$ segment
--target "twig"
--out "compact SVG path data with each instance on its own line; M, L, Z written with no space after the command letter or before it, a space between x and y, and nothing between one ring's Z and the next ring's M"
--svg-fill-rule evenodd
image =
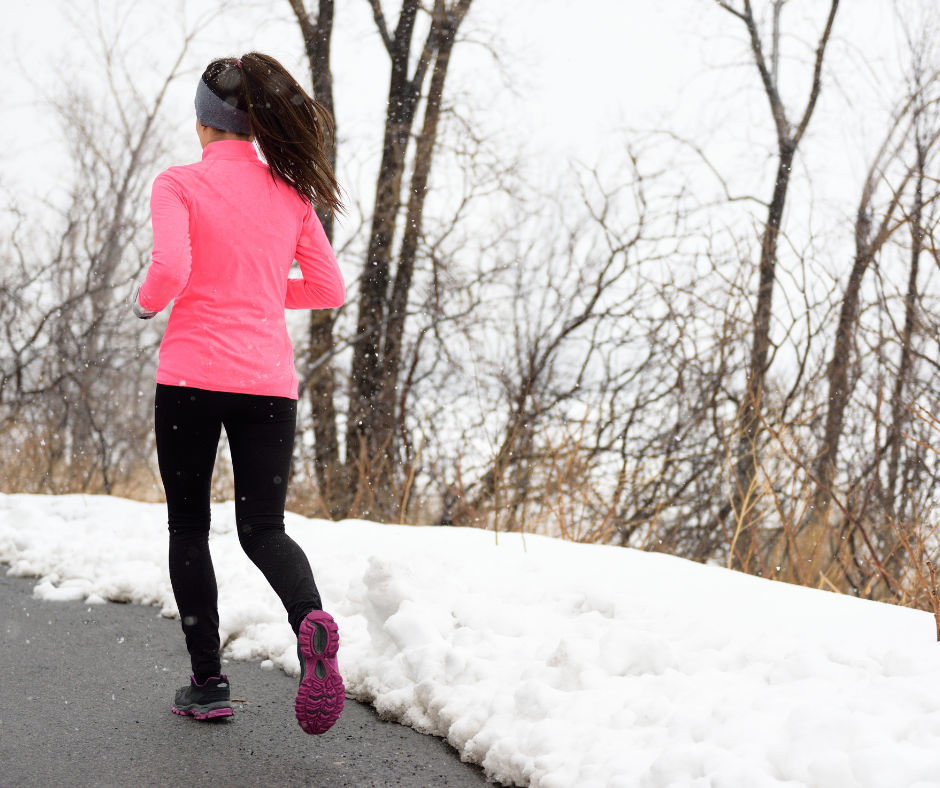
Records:
M404 524L406 510L416 470L425 441L425 434L422 434L421 439L419 443L413 460L411 464L402 497L400 512L399 524Z
M931 583L930 591L937 632L937 639L940 643L940 597L938 597L937 582L935 570L932 562L927 558L926 563L930 573Z

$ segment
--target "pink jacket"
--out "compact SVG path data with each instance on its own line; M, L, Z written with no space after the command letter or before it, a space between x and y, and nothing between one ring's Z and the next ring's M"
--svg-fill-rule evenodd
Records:
M252 142L218 141L205 146L201 162L167 169L155 179L151 200L153 243L152 261L138 297L141 307L159 312L176 299L161 344L156 379L158 383L222 391L298 398L298 385L293 352L285 321L285 309L334 308L344 304L345 285L332 250L313 208L282 181L273 182L268 167L258 159ZM287 278L295 258L304 278Z

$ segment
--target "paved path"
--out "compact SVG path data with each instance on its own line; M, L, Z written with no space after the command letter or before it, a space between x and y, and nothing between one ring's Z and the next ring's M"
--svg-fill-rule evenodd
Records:
M184 684L190 668L177 621L161 618L156 608L114 604L96 606L35 600L32 595L33 580L7 577L0 564L0 788L98 788L142 786L220 785L228 788L307 785L325 788L344 786L465 787L487 784L480 768L462 763L446 742L379 719L370 707L348 699L343 715L333 730L319 737L306 736L297 725L292 708L297 681L278 671L261 671L257 663L230 662L225 667L232 682L236 712L229 720L202 723L170 713L170 703L177 687Z

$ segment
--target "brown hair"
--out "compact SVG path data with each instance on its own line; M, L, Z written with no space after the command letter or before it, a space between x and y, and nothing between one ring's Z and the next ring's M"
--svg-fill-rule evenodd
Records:
M318 204L333 213L341 213L344 208L340 194L340 188L330 166L327 154L327 139L333 137L333 123L330 115L291 75L275 58L252 51L238 59L222 58L212 61L201 76L208 86L219 97L247 113L252 132L273 177L279 178L297 191L306 202Z

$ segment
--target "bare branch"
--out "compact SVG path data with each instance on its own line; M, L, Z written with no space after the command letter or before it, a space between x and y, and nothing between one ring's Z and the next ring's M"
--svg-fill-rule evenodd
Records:
M794 147L798 145L807 127L814 110L821 89L822 67L825 50L829 40L834 20L839 4L839 0L832 0L832 2L825 29L817 47L812 88L810 97L801 120L793 137L792 143Z
M716 0L717 4L727 11L731 13L735 16L741 19L746 21L746 15L732 7L728 1L724 0Z
M381 0L369 0L371 6L373 10L373 16L384 45L389 55L393 55L394 42L389 33L383 12L381 6Z

